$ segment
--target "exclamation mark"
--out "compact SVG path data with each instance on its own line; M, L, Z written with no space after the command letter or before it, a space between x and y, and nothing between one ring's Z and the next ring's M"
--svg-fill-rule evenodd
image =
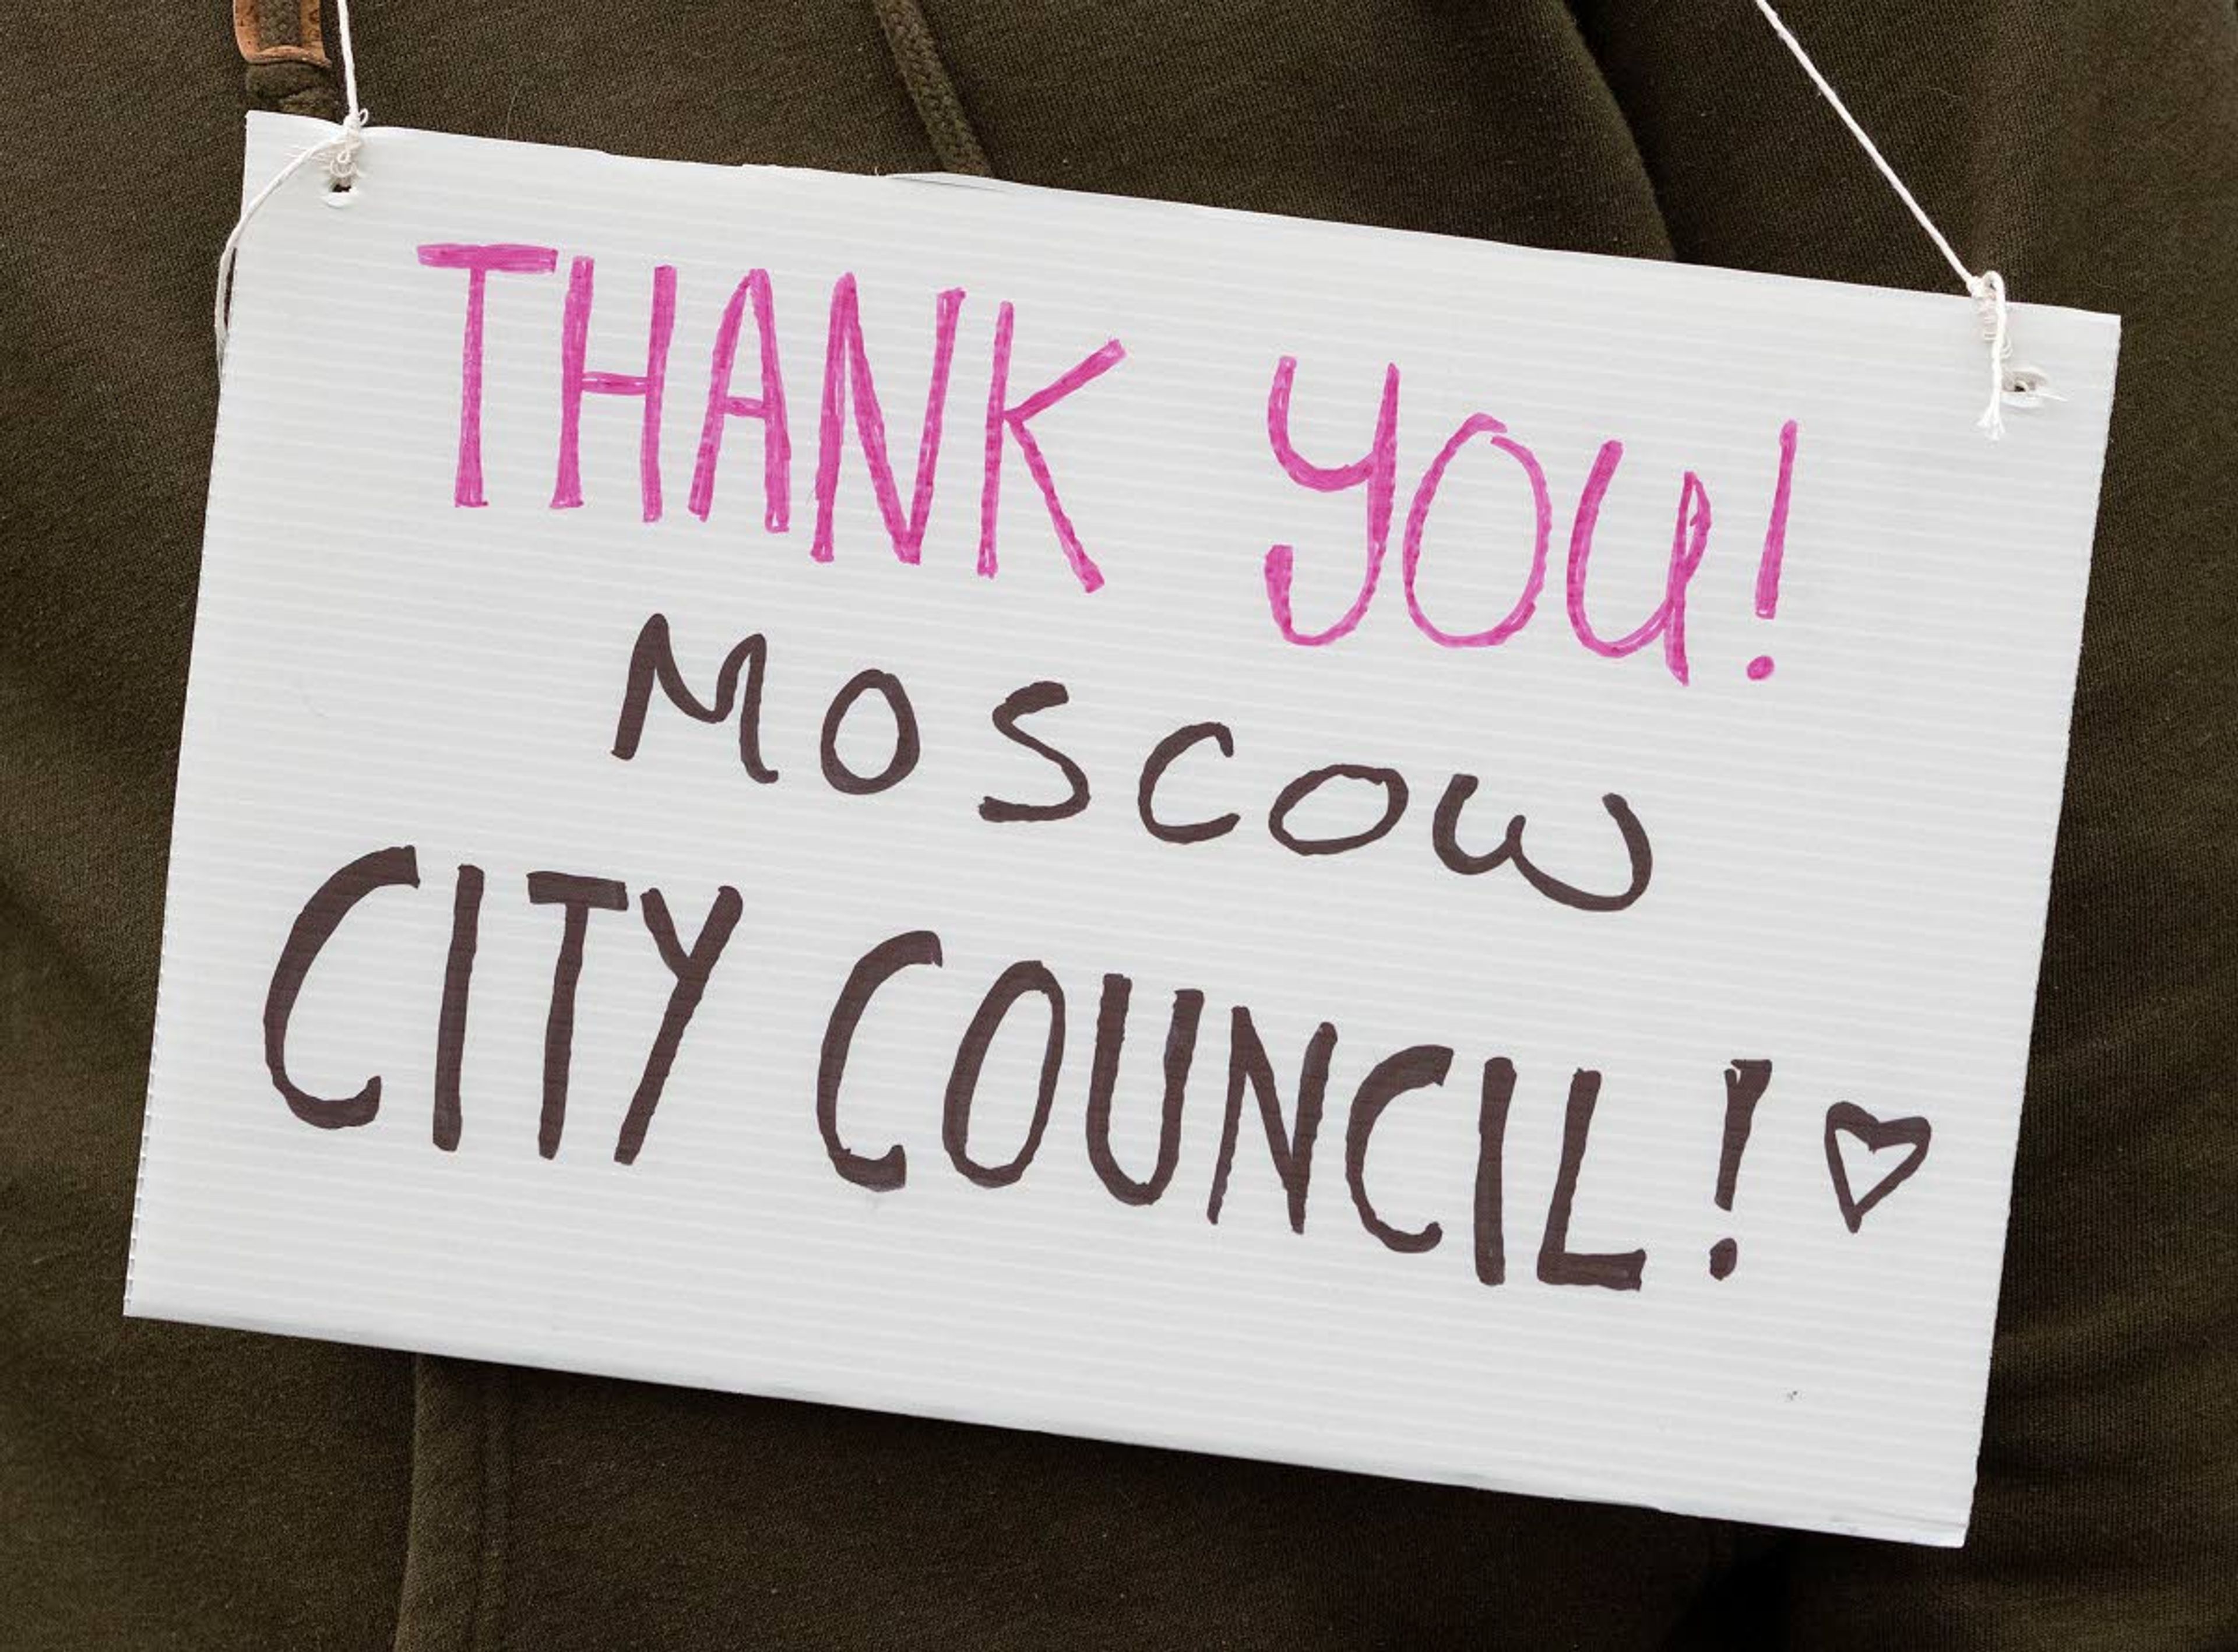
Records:
M1768 1060L1734 1060L1725 1071L1726 1107L1715 1198L1718 1207L1729 1213L1732 1208L1740 1163L1750 1136L1754 1110L1768 1087L1772 1065ZM1738 1265L1738 1243L1732 1237L1718 1239L1710 1250L1709 1266L1712 1278L1722 1280L1731 1275Z
M1798 426L1791 419L1782 426L1779 439L1780 453L1778 472L1755 586L1755 611L1759 618L1769 620L1776 617L1790 504ZM1771 674L1775 664L1769 655L1758 655L1746 668L1748 677L1759 682Z

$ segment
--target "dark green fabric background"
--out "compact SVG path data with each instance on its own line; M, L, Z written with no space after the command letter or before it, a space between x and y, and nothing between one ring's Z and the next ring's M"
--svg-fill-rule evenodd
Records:
M215 387L208 316L214 255L235 214L243 103L329 99L316 69L242 70L221 0L9 0L0 32L0 1645L9 1648L1360 1647L2238 1648L2238 1300L2230 1259L2238 1156L2234 720L2238 672L2238 23L2229 0L1791 0L1786 13L1964 253L2002 268L2020 298L2121 312L2127 319L1974 1531L1963 1552L1913 1550L125 1320L119 1316ZM693 0L361 0L356 30L376 121L694 159L884 170L978 166L1020 180L1534 243L1930 288L1950 277L1744 0L1295 0L703 3ZM301 400L348 464L348 399L307 356ZM316 556L317 522L273 523Z

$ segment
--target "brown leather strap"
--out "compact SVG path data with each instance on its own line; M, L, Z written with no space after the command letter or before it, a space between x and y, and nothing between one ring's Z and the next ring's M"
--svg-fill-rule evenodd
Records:
M235 41L245 62L251 65L299 62L326 69L329 63L324 49L320 0L233 0L233 19Z
M331 120L340 118L341 99L324 44L320 0L231 0L235 42L245 63L246 89L252 107Z

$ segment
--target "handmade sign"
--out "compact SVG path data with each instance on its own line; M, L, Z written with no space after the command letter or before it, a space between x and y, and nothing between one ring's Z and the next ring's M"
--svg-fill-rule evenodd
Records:
M2111 318L2016 306L2013 336L2061 392L1992 444L1974 430L1983 347L1969 301L1028 190L667 163L384 129L340 204L308 169L275 191L242 243L212 481L129 1305L130 1312L1946 1544L1966 1527L2116 334ZM253 116L252 185L332 129Z

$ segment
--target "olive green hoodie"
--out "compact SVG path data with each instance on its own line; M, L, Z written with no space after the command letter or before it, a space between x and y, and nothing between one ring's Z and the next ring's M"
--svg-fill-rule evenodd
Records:
M237 203L242 50L252 105L337 113L314 0L178 4L11 0L0 55L0 1648L2204 1648L2238 1646L2238 22L2229 0L1790 0L1787 15L1956 242L2030 301L2122 313L2126 323L1973 1536L1962 1551L1903 1548L121 1318L119 1312L215 380L208 329L213 259ZM885 171L934 169L1567 248L1940 290L1948 273L1745 0L364 0L355 23L369 102L382 122L685 158ZM304 416L328 406L319 360L304 357ZM316 522L273 521L315 555Z

